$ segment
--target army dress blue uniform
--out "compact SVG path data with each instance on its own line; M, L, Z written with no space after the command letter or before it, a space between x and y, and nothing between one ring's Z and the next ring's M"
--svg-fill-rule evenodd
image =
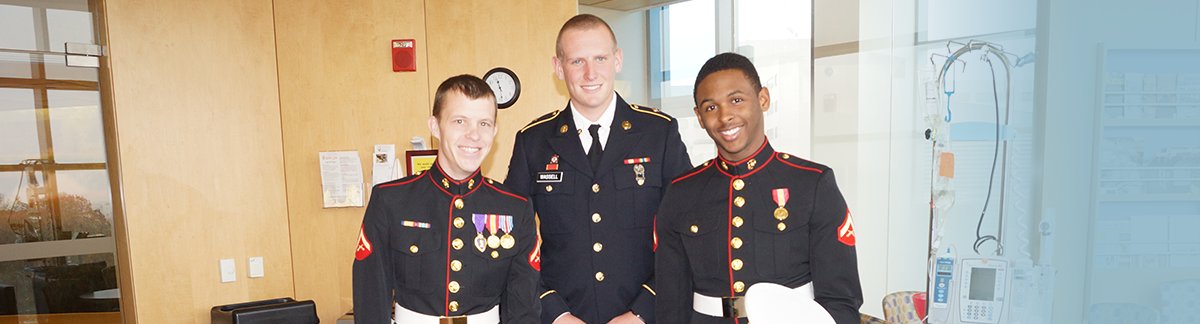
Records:
M394 304L420 314L441 317L453 317L490 311L499 304L501 323L537 323L540 310L537 292L537 236L532 204L525 198L511 192L497 181L483 177L478 170L465 180L457 181L447 177L440 167L441 161L435 161L434 167L422 173L374 186L364 218L353 267L354 309L356 322L362 324L389 324Z
M677 120L654 109L628 104L617 94L610 133L599 164L594 173L578 134L588 131L576 129L570 107L538 118L518 133L505 184L516 192L531 197L539 217L542 240L542 323L551 323L566 311L588 323L604 323L630 310L648 324L654 322L653 228L654 216L666 185L671 179L692 166L679 134Z
M658 314L659 323L748 323L744 315L727 317L720 311L706 315L694 309L694 298L742 298L751 286L758 283L772 283L795 289L811 282L813 300L841 324L858 323L862 297L854 247L853 224L846 204L836 185L832 169L773 149L767 141L756 153L742 161L727 161L719 156L681 175L670 185L660 208L657 223L659 246L657 252ZM796 314L802 321L806 314Z

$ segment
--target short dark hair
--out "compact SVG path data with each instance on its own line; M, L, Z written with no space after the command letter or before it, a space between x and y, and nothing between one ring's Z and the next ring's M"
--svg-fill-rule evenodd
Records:
M742 72L748 81L750 81L753 87L756 92L762 88L759 76L753 64L749 59L742 55L730 52L726 52L717 55L709 59L701 68L695 80L693 91L693 95L694 101L699 84L709 75L716 72L724 70L738 70Z
M569 30L588 30L603 26L609 33L613 42L614 52L617 45L617 41L615 34L611 28L603 19L591 14L579 14L570 19L561 27L556 40L556 56L562 58L564 54L562 47L562 42L563 34Z
M441 83L436 91L435 97L432 110L432 115L441 118L440 114L443 108L447 94L452 91L462 94L470 99L474 100L486 97L492 98L494 103L495 96L489 85L481 79L475 76L468 74L463 74L449 78Z

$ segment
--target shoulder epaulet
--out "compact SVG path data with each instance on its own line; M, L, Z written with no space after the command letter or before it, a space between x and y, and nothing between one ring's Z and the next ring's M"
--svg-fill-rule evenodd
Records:
M670 117L662 113L659 109L650 107L642 106L635 104L630 104L630 107L635 111L652 115L660 117L668 121L672 121L671 117Z
M801 158L792 156L786 153L776 152L775 155L782 162L793 167L806 170L813 171L820 173L824 173L821 169L823 166L811 161ZM798 165L799 164L813 164L817 168Z
M562 111L560 110L556 110L536 118L530 123L519 131L519 133L523 132L526 130L535 126L553 119L555 117Z

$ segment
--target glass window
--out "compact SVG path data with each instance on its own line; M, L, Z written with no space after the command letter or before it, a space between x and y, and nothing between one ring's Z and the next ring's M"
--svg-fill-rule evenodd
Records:
M0 297L0 322L4 322L5 316L72 313L84 313L56 319L109 323L120 323L117 283L111 185L107 168L105 137L97 68L66 67L64 49L67 42L95 44L94 13L89 12L87 0L31 2L27 5L0 5L0 294L14 293L16 299ZM21 317L22 321L43 321L38 317Z

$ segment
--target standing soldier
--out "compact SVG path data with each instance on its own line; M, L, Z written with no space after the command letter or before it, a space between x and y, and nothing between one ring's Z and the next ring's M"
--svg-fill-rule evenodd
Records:
M543 323L654 323L653 230L654 216L667 183L691 165L679 134L677 121L655 109L628 104L613 90L614 76L621 70L622 52L616 46L615 36L604 21L594 15L578 15L566 22L559 32L556 55L553 59L556 75L566 83L570 97L566 110L552 112L535 120L518 133L505 184L517 192L531 197L541 221L540 228L544 241L541 297Z
M467 323L472 324L537 323L540 306L537 296L538 268L537 236L533 210L527 199L512 193L497 182L482 176L479 167L489 152L496 132L497 107L494 94L485 82L475 76L461 75L445 80L436 91L432 115L428 120L430 131L439 141L438 155L433 168L422 173L375 186L363 220L353 271L355 317L358 323L375 324L391 323L390 312L394 308L396 321L401 324Z
M761 86L756 69L746 57L725 52L707 61L697 76L694 95L696 116L718 147L719 156L685 173L674 180L666 194L658 214L657 231L660 245L657 252L658 293L657 311L660 323L747 323L746 317L760 323L822 323L832 320L842 324L860 323L858 309L862 302L854 244L853 223L847 206L835 183L833 171L826 166L773 150L764 133L763 114L771 104L768 89ZM781 313L787 318L770 317Z

